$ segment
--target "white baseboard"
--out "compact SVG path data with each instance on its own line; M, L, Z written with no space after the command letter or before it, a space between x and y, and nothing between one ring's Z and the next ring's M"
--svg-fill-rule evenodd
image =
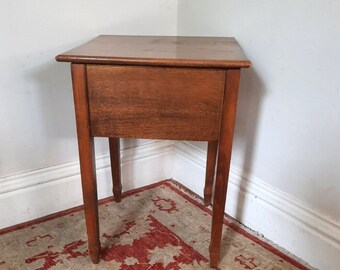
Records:
M0 229L47 215L82 204L82 194L81 190L79 162L71 162L64 164L58 165L1 178L0 179ZM133 148L125 149L121 151L121 167L123 190L127 190L149 184L167 178L171 175L173 152L173 142L169 141L154 141L149 143L137 146ZM112 195L112 189L110 163L108 154L96 158L98 193L99 198L104 198Z
M311 264L319 269L336 270L340 269L340 223L334 220L315 209L280 191L273 188L255 176L249 174L245 174L238 168L231 166L226 212L247 226L260 233L270 240ZM205 172L206 152L189 143L183 142L177 142L175 145L175 169L173 177L195 192L203 196L203 192Z

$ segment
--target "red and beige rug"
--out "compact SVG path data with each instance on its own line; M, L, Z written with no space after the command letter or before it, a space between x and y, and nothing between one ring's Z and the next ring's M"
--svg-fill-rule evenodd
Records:
M171 179L152 185L125 193L121 203L116 203L110 199L102 200L99 207L102 250L101 262L97 265L92 264L88 255L84 217L80 207L37 220L0 231L0 269L37 269L41 270L52 269L77 269L170 270L209 269L209 255L208 251L210 239L211 209L202 206L202 200ZM302 263L290 257L236 222L226 217L223 235L222 248L222 258L218 269L242 270L247 269L266 269L270 270L291 269L310 269Z

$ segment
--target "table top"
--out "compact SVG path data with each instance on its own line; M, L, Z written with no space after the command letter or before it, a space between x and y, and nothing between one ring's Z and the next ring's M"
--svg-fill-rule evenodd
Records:
M246 68L251 66L251 62L247 59L235 38L229 37L200 37L168 36L123 36L101 35L78 47L57 56L56 61L65 62L92 64L136 65L165 66L173 66L225 68Z

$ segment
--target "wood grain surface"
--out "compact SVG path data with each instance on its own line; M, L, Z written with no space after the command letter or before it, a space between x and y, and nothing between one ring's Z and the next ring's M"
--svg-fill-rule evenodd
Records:
M112 184L113 188L112 189L116 203L121 201L122 192L121 175L121 171L120 166L121 168L120 153L120 139L118 138L109 138L110 161L111 163Z
M71 62L75 106L84 204L89 246L89 253L93 262L98 263L100 255L96 177L93 137L109 137L113 182L113 192L117 201L121 201L121 194L119 138L140 138L209 141L208 148L206 182L204 194L206 205L210 204L213 191L214 190L210 253L211 267L217 267L221 254L221 237L229 174L240 74L240 68L251 67L251 62L246 58L237 42L234 38L214 37L170 37L148 36L100 36L85 44L56 57L57 61ZM217 154L217 163L215 187L213 190L216 159Z
M218 151L218 158L216 174L216 180L213 204L213 216L211 233L210 254L210 261L211 267L217 267L220 259L221 253L222 228L228 183L233 139L236 114L238 92L239 88L240 74L240 70L234 69L236 70L231 69L226 71L226 85L224 97L221 121L221 126Z
M211 204L211 200L213 191L213 186L215 174L216 161L217 157L218 141L210 141L209 140L207 149L206 170L205 182L204 193L204 203L207 207Z
M198 67L235 68L247 67L251 67L251 62L247 59L235 38L225 37L190 37L158 36L122 36L102 35L76 48L57 56L55 60L65 62L103 64L128 65L179 66Z
M97 194L96 171L95 160L94 143L93 138L90 133L90 125L86 78L86 67L82 64L71 64L73 88L75 109L77 128L80 166L85 216L88 238L89 254L93 263L98 263L100 258L99 224L98 215L98 201Z
M218 140L219 134L222 94L223 94L225 70L207 69L173 68L111 66L87 65L88 89L90 109L91 129L92 136L105 137L189 140Z

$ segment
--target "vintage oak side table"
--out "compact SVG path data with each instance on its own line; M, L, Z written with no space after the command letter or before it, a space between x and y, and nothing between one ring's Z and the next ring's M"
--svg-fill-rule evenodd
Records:
M56 61L71 62L72 77L79 150L83 195L90 257L93 263L98 263L100 258L100 249L95 159L93 137L108 137L109 141L114 195L117 202L121 201L120 158L119 138L139 138L208 141L206 180L204 194L205 205L210 205L217 156L217 165L213 209L210 250L210 265L215 268L219 263L222 227L228 180L240 75L240 69L252 66L234 38L200 37L117 36L100 36L83 45L56 57Z

